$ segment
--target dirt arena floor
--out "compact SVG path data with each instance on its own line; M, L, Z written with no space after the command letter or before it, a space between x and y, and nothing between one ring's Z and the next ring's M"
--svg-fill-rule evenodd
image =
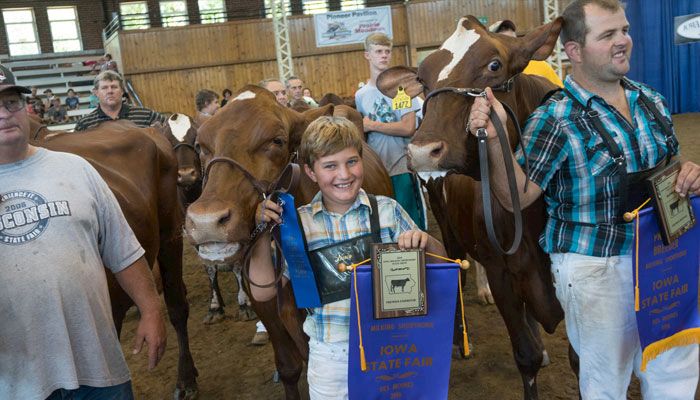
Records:
M237 288L232 274L221 274L220 279L229 318L216 325L205 325L201 322L206 312L208 296L208 281L193 249L186 244L185 255L185 275L191 311L189 325L192 352L199 374L200 400L225 399L255 400L282 399L284 395L282 384L273 383L272 378L275 369L271 346L253 347L248 345L255 331L255 321L242 322L233 320L238 308L235 299ZM465 298L466 314L470 324L470 338L474 347L474 356L466 360L452 360L449 399L472 400L513 400L522 398L522 385L514 363L505 327L495 306L482 306L476 300L473 274L466 284ZM136 325L136 312L130 312L122 334L122 343L132 375L137 399L171 399L176 379L177 343L173 328L168 324L168 345L165 357L154 371L147 371L146 355L131 355L131 343ZM566 336L562 323L554 335L543 334L544 342L552 360L551 364L540 372L538 382L541 399L577 399L577 388L575 378L568 365ZM684 158L700 162L700 113L673 116ZM632 383L628 399L640 399L638 384ZM306 390L306 378L303 374L299 385L303 394ZM439 231L431 228L431 232L439 238Z

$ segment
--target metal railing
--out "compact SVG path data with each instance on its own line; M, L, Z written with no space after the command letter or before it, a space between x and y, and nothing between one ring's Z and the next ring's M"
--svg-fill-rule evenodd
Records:
M143 107L143 103L135 89L130 79L126 79L125 82L125 86L127 93L133 104L134 104L140 107Z

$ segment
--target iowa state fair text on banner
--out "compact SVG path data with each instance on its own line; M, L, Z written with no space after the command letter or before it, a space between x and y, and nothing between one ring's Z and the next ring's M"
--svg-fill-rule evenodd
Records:
M638 265L636 254L634 261L635 268L634 273L638 270L639 306L636 316L642 350L642 370L646 369L646 364L663 352L673 347L698 343L700 339L700 317L698 313L698 279L700 263L700 223L696 225L669 245L665 246L661 238L656 215L650 207L641 211L639 215L639 233L636 237L639 241ZM695 215L700 215L700 197L694 197L691 202Z
M381 32L392 38L392 29L391 6L383 6L351 11L338 11L314 15L314 21L316 45L318 47L363 43L365 39L370 33Z
M434 400L447 399L453 338L453 332L459 270L455 264L426 265L427 301L428 314L423 316L379 319L374 319L371 267L358 267L357 278L363 345L365 351L367 371L361 371L354 285L351 289L350 335L349 344L349 400L393 399L412 400Z

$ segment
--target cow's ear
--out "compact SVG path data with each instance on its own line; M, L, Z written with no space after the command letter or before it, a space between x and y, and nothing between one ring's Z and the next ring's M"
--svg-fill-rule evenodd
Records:
M559 36L562 25L563 19L562 17L558 17L553 21L539 27L529 33L521 39L525 44L523 48L525 52L525 56L533 60L544 60L551 55Z
M320 117L325 115L329 116L333 115L334 109L334 104L326 104L328 105L310 109L302 113L297 112L291 109L285 109L290 116L292 121L292 128L290 134L290 150L294 151L297 149L304 131L311 122Z
M424 88L423 85L419 79L415 68L403 66L397 66L388 69L380 74L377 79L377 88L386 96L392 98L396 96L399 87L402 87L406 93L412 98L422 93Z
M308 110L303 112L302 115L303 115L307 125L311 122L318 118L322 116L332 116L334 112L334 104L328 104L323 106L315 108L312 108Z

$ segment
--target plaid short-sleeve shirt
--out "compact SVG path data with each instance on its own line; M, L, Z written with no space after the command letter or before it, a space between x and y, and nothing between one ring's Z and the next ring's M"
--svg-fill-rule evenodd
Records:
M298 208L298 212L302 223L309 251L330 245L345 240L360 236L371 232L370 224L371 206L366 192L361 189L355 202L348 211L341 215L327 210L323 204L320 191L309 204ZM322 342L341 342L349 340L349 329L350 299L329 303L321 307L313 309L313 313L307 316L303 326L305 333L310 337ZM376 196L379 219L381 239L383 243L396 242L402 232L418 228L401 206L393 199L382 196Z
M578 101L569 97L563 92L556 93L530 116L523 133L524 151L518 150L517 157L522 166L525 154L529 158L529 178L544 190L549 219L540 240L541 247L548 253L572 252L591 256L606 257L630 253L633 237L633 225L629 223L614 223L619 204L619 180L614 173L615 167L610 153L602 138L597 132L581 103L598 112L601 121L625 155L627 162L627 172L634 172L653 167L663 160L667 153L678 154L678 142L674 134L668 143L660 126L638 100L640 91L644 93L671 125L670 113L662 96L648 87L624 78L621 83L630 108L631 124L613 107L600 97L584 89L569 76L565 81L565 87Z

